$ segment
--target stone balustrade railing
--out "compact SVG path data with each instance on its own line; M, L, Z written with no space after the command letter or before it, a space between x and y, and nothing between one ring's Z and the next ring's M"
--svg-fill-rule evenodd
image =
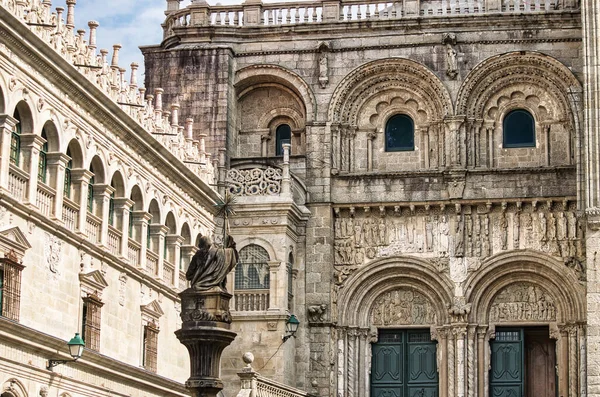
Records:
M446 16L472 14L550 12L575 9L579 7L577 0L398 0L392 1L370 0L330 0L275 3L267 3L248 1L240 5L222 5L212 6L195 0L184 9L179 9L179 2L169 2L169 7L164 25L164 38L175 35L178 28L205 26L216 26L229 27L291 25L318 23L350 22L363 20L396 19L408 17L439 16Z
M119 66L119 52L122 46L114 44L112 58L108 58L109 50L103 49L97 50L97 30L99 23L95 21L88 22L89 34L86 41L86 31L82 29L75 30L75 10L76 0L66 0L67 8L58 7L52 12L52 0L0 0L0 5L6 9L25 24L37 35L78 70L85 77L121 107L121 109L185 163L208 184L214 184L214 169L209 153L206 153L204 138L197 140L193 137L193 119L186 119L184 127L180 125L179 111L180 105L176 101L168 107L163 105L163 89L157 89L150 95L146 95L146 89L138 86L136 73L139 66L132 62L129 83L126 79L127 70Z
M237 397L310 397L311 395L305 391L288 386L264 377L254 370L251 365L254 360L252 353L245 353L243 356L243 361L247 364L238 375L241 381L241 387Z

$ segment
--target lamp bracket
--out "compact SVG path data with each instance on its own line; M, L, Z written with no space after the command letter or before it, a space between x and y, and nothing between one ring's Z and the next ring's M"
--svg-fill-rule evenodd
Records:
M53 371L53 368L59 365L64 364L69 362L73 362L77 361L77 359L67 360L56 360L50 359L49 361L48 359L47 370Z

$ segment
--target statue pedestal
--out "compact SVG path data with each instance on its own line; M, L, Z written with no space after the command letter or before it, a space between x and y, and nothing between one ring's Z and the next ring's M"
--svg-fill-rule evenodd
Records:
M191 376L186 382L186 386L190 389L193 397L215 397L219 391L223 389L223 382L219 379L220 371L220 362L222 351L236 338L236 333L230 330L231 317L229 311L229 301L233 295L223 291L218 286L206 291L197 291L191 288L182 291L179 295L182 302L182 308L181 317L183 321L182 328L174 333L180 341L187 348L190 356L191 370Z

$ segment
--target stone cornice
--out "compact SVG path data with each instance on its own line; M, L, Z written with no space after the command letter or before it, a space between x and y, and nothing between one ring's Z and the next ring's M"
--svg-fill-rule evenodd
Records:
M218 194L199 178L149 133L119 107L77 70L5 9L0 6L0 34L3 38L3 44L22 59L27 59L29 65L47 78L50 83L59 87L73 101L80 105L84 111L94 115L99 121L132 148L137 148L139 153L150 163L161 169L173 184L177 185L204 206L206 210L214 213L213 203L218 199Z
M190 396L184 385L153 373L113 359L86 348L82 357L77 362L76 367L82 371L95 373L97 376L106 378L131 385L138 389L157 395L169 395ZM12 347L50 358L57 358L57 352L63 352L60 358L69 359L65 340L60 339L17 323L0 316L0 343L4 342ZM49 372L44 368L31 367L31 370L37 370L42 375ZM96 387L102 388L102 384L97 384ZM64 379L70 381L70 377Z

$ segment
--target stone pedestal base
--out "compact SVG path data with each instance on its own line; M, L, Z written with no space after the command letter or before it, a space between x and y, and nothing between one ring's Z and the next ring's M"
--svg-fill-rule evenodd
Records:
M186 381L186 385L191 391L193 397L215 397L219 391L223 389L223 382L219 379L220 369L220 362L222 351L236 338L236 333L230 330L231 317L229 313L229 301L232 295L224 292L218 287L208 291L196 291L192 289L187 289L179 294L182 301L182 311L181 316L183 321L182 328L174 333L180 341L187 348L190 356L191 370L191 377Z

